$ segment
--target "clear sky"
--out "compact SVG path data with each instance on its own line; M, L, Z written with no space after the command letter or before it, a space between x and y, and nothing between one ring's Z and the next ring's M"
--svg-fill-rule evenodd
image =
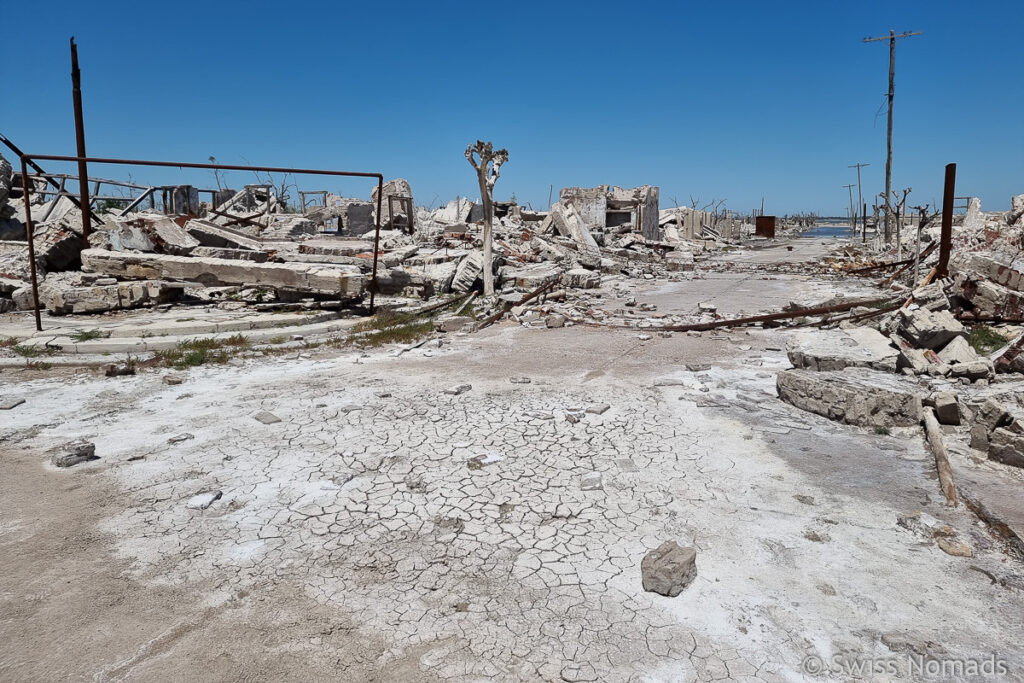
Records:
M479 137L510 152L495 194L545 207L550 187L593 184L659 185L663 207L689 203L689 196L726 198L731 209L748 212L765 198L765 213L844 213L855 161L871 163L863 172L866 197L883 189L888 43L862 44L861 38L911 30L924 32L897 45L894 188L913 187L910 204L941 201L943 165L958 162L957 194L981 196L985 210L1008 210L1010 195L1024 192L1024 2L885 1L568 3L238 2L11 2L4 3L0 130L29 153L74 154L68 39L76 35L81 59L88 152L95 156L245 163L370 171L408 178L419 205L479 194L463 149ZM135 170L136 181L214 185L210 176ZM366 183L340 186L309 177L300 186L370 196ZM236 187L253 179L239 172L227 178ZM92 172L109 178L119 174L109 166Z

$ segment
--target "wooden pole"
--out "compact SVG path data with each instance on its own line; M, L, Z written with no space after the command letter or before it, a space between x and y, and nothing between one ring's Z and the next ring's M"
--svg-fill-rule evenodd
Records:
M948 264L951 250L953 206L954 202L956 173L956 163L949 163L945 168L944 194L943 199L939 260L936 269L936 277L943 278L948 277Z

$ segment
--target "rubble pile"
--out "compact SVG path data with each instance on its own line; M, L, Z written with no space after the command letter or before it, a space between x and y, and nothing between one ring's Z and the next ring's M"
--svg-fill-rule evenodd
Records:
M939 250L927 251L917 270L928 274L918 283L909 268L878 283L900 296L898 305L883 308L859 323L843 322L837 328L796 335L786 346L793 367L777 374L777 395L795 406L839 421L879 429L912 426L924 420L923 409L933 410L938 422L972 449L983 451L990 460L1024 468L1024 327L1024 309L1024 258L1021 254L1024 208L1024 194L1013 197L1011 212L980 213L980 202L972 199L966 215L955 220L948 278L934 279ZM875 270L875 265L863 267L858 254L846 253L858 269ZM938 225L921 231L932 240L939 240ZM890 252L880 257L899 257L899 253Z

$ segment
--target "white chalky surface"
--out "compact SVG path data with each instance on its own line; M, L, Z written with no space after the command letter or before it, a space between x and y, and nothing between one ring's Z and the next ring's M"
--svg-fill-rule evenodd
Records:
M881 437L801 412L774 399L774 369L786 361L693 373L676 366L645 376L512 384L508 377L523 374L499 359L488 377L456 372L458 350L441 359L420 357L270 361L191 371L181 386L165 386L154 373L121 380L36 381L30 388L35 409L23 406L1 426L6 435L34 431L25 443L37 447L80 436L95 441L101 461L79 467L100 469L123 490L123 505L104 520L102 529L131 564L131 578L144 583L211 586L201 600L212 608L278 583L293 582L311 599L331 609L340 627L316 642L292 642L292 652L336 650L339 662L367 664L382 672L411 660L418 680L559 680L578 681L801 680L801 660L850 652L877 657L900 657L912 650L935 656L986 656L994 650L1020 664L1021 610L968 563L1001 562L1001 549L963 513L944 512L919 437ZM676 599L641 591L640 559L667 539L698 548L696 580ZM923 507L957 525L977 548L973 560L952 557L896 525L896 517ZM219 489L224 495L205 511L185 507L192 496ZM564 418L597 403L612 406L603 415L583 412L576 423ZM600 472L602 487L583 491L582 481ZM653 387L658 376L683 379L681 385ZM263 425L253 417L266 410L282 422ZM454 397L443 390L464 382L473 389ZM185 431L195 438L170 445L167 439ZM469 459L490 455L480 467Z

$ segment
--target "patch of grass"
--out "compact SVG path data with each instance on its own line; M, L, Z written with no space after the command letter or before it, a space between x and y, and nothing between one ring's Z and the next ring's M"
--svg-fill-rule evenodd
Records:
M880 435L890 435L890 428L883 426L874 426L874 433Z
M11 337L7 337L5 338L0 338L0 348L11 348L18 345L18 339Z
M982 355L986 355L1002 347L1007 343L1007 339L991 327L987 325L982 324L973 326L970 330L968 337L968 341L975 351Z
M179 343L174 349L157 352L158 356L166 367L181 369L209 364L223 364L229 360L233 351L243 347L249 343L242 335L236 335L225 340L206 338L189 339Z
M387 344L409 344L419 340L433 332L433 323L429 319L419 322L413 322L374 331L354 339L354 343L361 347L377 347Z
M50 370L54 366L50 363L35 361L29 362L25 365L28 369L39 370Z
M358 323L352 328L353 332L366 332L378 330L383 330L387 328L406 325L416 320L419 316L412 313L402 313L389 309L381 309L376 312L374 316Z
M287 340L285 336L281 335L277 335L268 339L266 343L272 345L277 345L285 343Z
M25 358L34 358L42 356L49 356L60 352L59 347L14 345L10 347L13 352Z
M109 337L109 333L104 332L98 329L93 329L89 330L76 330L68 335L74 342L84 342L96 339Z

